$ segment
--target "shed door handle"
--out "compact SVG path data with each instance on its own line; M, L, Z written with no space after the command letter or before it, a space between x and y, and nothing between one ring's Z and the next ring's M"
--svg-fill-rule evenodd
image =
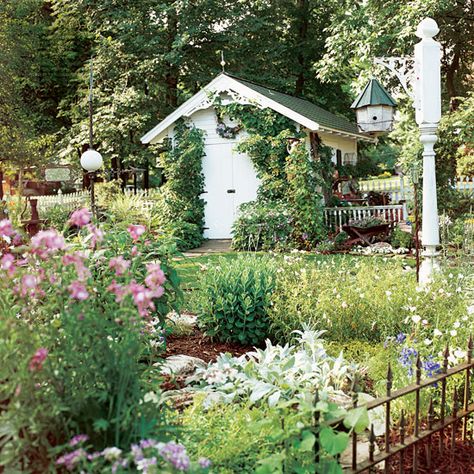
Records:
M235 193L236 192L235 189L229 189L228 188L227 193Z

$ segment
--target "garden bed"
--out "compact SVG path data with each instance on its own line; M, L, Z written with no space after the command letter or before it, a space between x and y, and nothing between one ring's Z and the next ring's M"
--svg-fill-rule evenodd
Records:
M254 347L249 345L241 345L237 343L227 343L215 341L205 335L196 328L193 333L189 335L177 336L170 336L167 340L167 344L165 358L174 355L186 355L199 358L207 362L215 361L220 353L229 353L234 356L239 356L247 352L254 350Z

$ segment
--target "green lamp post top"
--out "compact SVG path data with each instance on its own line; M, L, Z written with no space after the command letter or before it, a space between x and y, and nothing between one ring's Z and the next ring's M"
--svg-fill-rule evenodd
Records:
M380 105L385 105L394 107L397 105L395 100L391 96L378 81L378 80L373 77L350 107L355 109L367 106Z

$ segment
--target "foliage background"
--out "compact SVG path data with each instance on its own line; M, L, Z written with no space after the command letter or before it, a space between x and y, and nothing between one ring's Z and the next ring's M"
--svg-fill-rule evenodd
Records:
M87 84L91 56L94 64L95 90L96 144L109 165L113 159L120 169L131 163L137 166L156 163L155 151L140 144L140 136L219 73L219 52L224 50L228 70L244 78L253 79L288 93L302 95L333 112L353 117L349 105L363 82L373 73L381 76L385 85L397 89L397 83L382 71L373 69L373 56L403 56L411 53L416 39L414 35L417 23L425 16L433 16L440 26L439 40L443 49L443 109L449 115L456 112L472 85L473 37L464 33L473 29L474 7L470 0L353 1L349 0L254 0L250 2L225 0L182 0L126 2L111 0L3 0L0 6L0 72L3 79L0 90L0 159L8 170L62 158L77 164L83 146L87 141ZM389 142L413 157L413 126L402 120ZM452 140L448 132L442 139L440 163L451 162L452 153L446 151L460 148L459 140ZM410 114L410 106L400 91L399 96L401 114ZM452 166L447 169L452 174L456 168ZM472 99L468 106L472 112Z

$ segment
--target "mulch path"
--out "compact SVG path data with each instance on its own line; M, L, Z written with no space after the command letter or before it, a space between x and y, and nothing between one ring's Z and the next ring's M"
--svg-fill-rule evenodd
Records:
M435 433L432 437L431 466L428 468L427 456L429 440L425 439L417 444L417 452L418 474L463 474L474 473L474 444L471 440L463 442L461 438L461 430L457 433L455 446L453 452L451 449L451 428L446 428L443 438L445 447L441 453L439 447L440 433ZM405 473L411 473L413 464L413 448L405 449L403 468ZM400 459L398 454L390 463L390 473L396 473L400 472Z
M235 343L225 343L212 340L197 329L190 335L186 335L177 337L171 335L167 340L166 351L163 357L182 354L200 358L207 362L215 361L220 353L229 353L235 356L239 356L247 352L255 350L253 346L246 346Z

